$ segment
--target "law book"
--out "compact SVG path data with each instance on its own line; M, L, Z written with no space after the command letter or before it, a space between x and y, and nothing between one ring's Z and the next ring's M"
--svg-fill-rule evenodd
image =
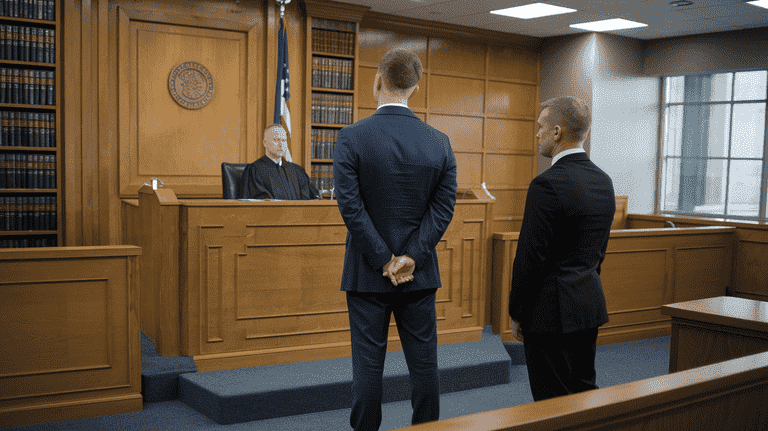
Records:
M57 226L57 220L58 216L57 207L57 197L55 196L51 196L53 197L50 197L51 202L50 211L51 212L49 229L47 230L56 230Z
M12 73L10 82L11 84L11 96L9 102L12 103L20 103L20 73L19 69L12 69L11 71Z
M49 173L50 179L50 188L54 189L57 187L56 176L56 155L50 155L50 160L51 158L50 165Z
M19 131L19 137L18 146L23 147L28 147L29 143L27 140L28 137L27 130L26 118L27 114L26 112L21 112L16 114L18 119L18 123L17 128Z
M20 70L21 92L20 96L19 103L24 104L29 104L28 98L29 94L29 69L24 69Z
M39 29L35 27L30 28L29 43L29 61L34 62L39 62L38 53L38 30L42 31L44 29Z
M3 24L0 24L0 59L6 60L6 52L7 36L6 31L7 25ZM2 4L2 1L0 1L0 4Z
M2 189L6 188L6 154L4 153L0 153L0 189Z
M4 111L0 113L0 138L5 146L12 146L9 140L9 112Z
M55 105L54 88L55 83L54 82L54 71L47 71L47 83L46 81L47 87L47 102L46 104L51 106Z
M31 128L32 132L31 139L31 146L37 148L41 147L42 145L40 137L41 137L40 129L41 129L40 114L36 113L31 114Z
M0 68L0 103L8 103L9 99L7 97L8 89L7 91L8 85L8 77L7 72L9 71L5 68Z
M22 27L21 40L23 42L22 59L24 61L31 61L31 47L30 43L31 35L31 28L26 26Z
M0 231L5 231L7 230L5 221L6 219L6 198L1 196L0 197ZM2 245L0 245L0 248L2 248Z
M17 222L16 211L17 211L16 206L16 197L7 197L8 204L7 205L8 209L6 213L8 229L8 231L16 231Z
M55 32L52 28L48 30L49 38L49 48L48 63L55 63L56 61L56 49Z

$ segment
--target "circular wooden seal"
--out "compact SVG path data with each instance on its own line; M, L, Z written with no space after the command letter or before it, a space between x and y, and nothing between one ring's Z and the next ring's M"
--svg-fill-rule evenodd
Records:
M169 89L172 96L179 105L188 109L199 109L205 106L212 98L214 91L214 85L212 76L206 68L200 64L195 62L185 62L176 66L171 72L169 78Z

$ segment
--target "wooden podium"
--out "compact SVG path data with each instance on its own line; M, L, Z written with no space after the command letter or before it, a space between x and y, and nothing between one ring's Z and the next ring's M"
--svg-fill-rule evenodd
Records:
M202 371L350 356L349 326L345 295L340 288L347 231L335 201L258 201L177 199L171 189L144 187L139 190L139 202L124 219L133 222L126 229L126 237L135 239L147 251L141 258L141 329L157 343L159 353L164 356L190 355ZM490 274L489 256L491 244L492 200L461 190L450 227L437 247L442 283L437 295L438 340L441 344L480 340L485 319L486 283ZM390 350L401 349L393 320L390 330Z

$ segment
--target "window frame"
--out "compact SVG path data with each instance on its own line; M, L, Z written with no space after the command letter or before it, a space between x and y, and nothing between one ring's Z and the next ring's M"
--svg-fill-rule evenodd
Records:
M734 100L735 96L736 74L742 72L765 71L768 76L768 67L758 68L701 72L697 73L661 75L659 89L659 115L656 180L655 209L656 214L694 217L712 219L728 219L764 223L768 222L768 84L764 99ZM672 106L692 106L694 105L729 106L727 146L727 156L689 158L709 161L714 160L722 160L726 161L725 178L725 190L722 214L691 212L676 210L664 210L665 199L664 194L666 185L669 180L666 176L669 159L683 160L683 156L668 156L665 151L665 143L668 133L666 126L668 108ZM738 105L762 103L764 107L764 116L763 151L762 158L746 157L732 157L732 150L734 106ZM733 161L762 161L760 179L758 209L757 216L737 215L727 215L728 210L731 175L730 169ZM731 81L730 100L721 101L689 102L667 102L667 89L669 78L697 76L709 76L726 73L731 74ZM678 185L678 195L682 192Z

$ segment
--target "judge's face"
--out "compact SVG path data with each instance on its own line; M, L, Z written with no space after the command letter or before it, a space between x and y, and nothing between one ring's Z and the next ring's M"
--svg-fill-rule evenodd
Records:
M285 129L275 127L267 130L264 136L264 144L267 156L273 159L278 159L283 157L285 153L285 149L287 145L287 137Z
M537 121L538 129L538 133L537 133L539 153L545 157L551 158L555 146L554 133L552 129L548 118L549 114L549 108L545 108L541 113Z

